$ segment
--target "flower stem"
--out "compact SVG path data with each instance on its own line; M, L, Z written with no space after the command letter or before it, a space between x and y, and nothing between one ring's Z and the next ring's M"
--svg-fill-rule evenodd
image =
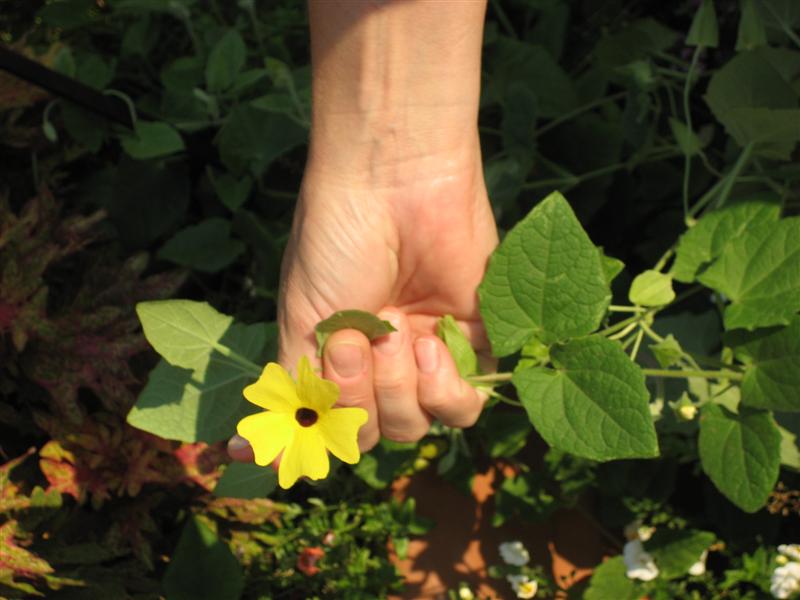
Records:
M641 328L639 328L638 332L637 332L633 348L630 355L631 361L635 361L644 335L644 330Z

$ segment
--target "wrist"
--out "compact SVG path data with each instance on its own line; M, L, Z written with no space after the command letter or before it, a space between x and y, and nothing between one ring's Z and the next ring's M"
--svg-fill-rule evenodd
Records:
M395 178L412 174L425 178L466 165L472 166L479 149L477 126L480 78L480 56L485 3L473 0L450 2L426 2L418 0L389 1L376 3L360 0L310 0L313 80L312 122L308 169L353 184L366 177L372 185L395 185Z

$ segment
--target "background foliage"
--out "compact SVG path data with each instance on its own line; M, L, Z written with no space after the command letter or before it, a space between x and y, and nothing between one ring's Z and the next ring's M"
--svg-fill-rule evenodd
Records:
M664 575L647 584L628 579L618 557L599 568L585 597L760 597L768 592L775 543L797 540L797 389L800 292L796 143L800 137L800 8L790 0L677 2L507 0L491 2L486 31L480 121L486 176L496 217L506 246L544 240L556 256L580 255L574 283L593 308L575 315L558 310L576 291L561 286L544 291L538 311L523 306L511 324L493 318L492 290L520 280L514 270L554 267L525 264L501 247L482 287L482 308L496 353L519 359L514 383L536 430L498 397L469 432L436 428L420 446L383 443L352 471L342 468L324 485L273 494L274 482L246 465L227 465L221 445L246 407L231 401L251 375L247 362L259 364L274 353L274 316L279 264L302 171L309 120L309 71L305 14L297 2L109 1L65 0L23 3L3 1L0 35L9 46L126 103L135 119L133 131L0 72L0 458L0 595L64 598L263 598L362 593L379 597L400 584L388 557L387 540L401 554L408 536L425 531L409 504L390 504L385 489L398 474L431 467L463 489L474 473L499 460L513 474L497 483L494 522L547 518L557 509L590 497L596 524L622 547L622 527L638 517L663 532L646 545ZM623 425L615 445L575 430L571 436L526 394L557 377L582 388L579 372L597 356L618 358L642 427ZM183 317L201 319L214 332L195 355L170 348ZM134 305L177 296L207 303L140 304L144 333L164 359L157 362L140 328ZM715 377L640 377L640 370L720 371ZM686 577L698 547L713 549L707 574ZM616 391L589 379L597 404ZM557 188L569 201L552 197L524 220L534 204ZM636 307L627 323L607 307ZM153 334L154 320L174 326L168 335Z

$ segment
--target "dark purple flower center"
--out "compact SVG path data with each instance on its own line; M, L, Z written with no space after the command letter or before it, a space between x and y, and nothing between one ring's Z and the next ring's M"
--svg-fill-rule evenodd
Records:
M307 408L303 407L298 409L295 414L295 418L300 425L304 427L308 427L312 425L317 422L318 418L317 412L312 409Z

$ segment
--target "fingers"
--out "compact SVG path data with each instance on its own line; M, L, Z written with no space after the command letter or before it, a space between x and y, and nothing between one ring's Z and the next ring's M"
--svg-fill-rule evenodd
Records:
M460 377L455 364L445 344L437 336L420 336L414 343L415 358L418 369L417 391L419 403L424 410L440 420L445 425L452 427L470 427L477 421L486 398Z
M323 376L339 385L341 395L336 405L346 407L360 407L365 409L369 415L367 423L359 429L359 447L363 452L370 449L379 441L379 416L373 391L373 377L372 354L369 340L360 331L349 329L332 334L325 345L323 360Z
M417 441L426 434L430 426L431 418L421 407L417 398L417 367L414 355L412 334L408 318L396 309L386 309L379 314L380 318L390 321L397 331L374 341L372 350L374 391L381 432L387 438L396 441Z
M234 434L227 443L227 451L229 455L234 461L245 462L254 462L254 453L252 448L247 440L238 434Z

